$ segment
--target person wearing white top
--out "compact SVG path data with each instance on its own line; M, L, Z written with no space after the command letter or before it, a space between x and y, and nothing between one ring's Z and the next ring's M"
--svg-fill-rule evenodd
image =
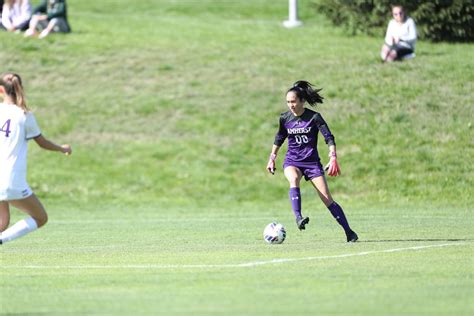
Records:
M72 154L71 145L58 145L50 141L43 136L32 112L30 112L26 104L21 78L18 74L7 73L0 76L0 93L3 97L3 101L0 105L0 244L11 241L37 229L47 223L47 214L43 206L31 189L26 181L27 169L27 154L28 140L33 139L43 149L62 152L67 155ZM28 214L30 216L9 227L10 217L10 204Z
M32 8L29 0L5 0L3 6L1 21L2 27L8 31L13 32L18 30L20 31L24 31L29 28L29 23L32 13Z
M411 17L406 16L403 7L398 5L392 7L392 14L393 18L388 25L385 38L385 42L381 50L381 57L384 62L390 62L392 61L415 57L414 51L417 38L415 22Z

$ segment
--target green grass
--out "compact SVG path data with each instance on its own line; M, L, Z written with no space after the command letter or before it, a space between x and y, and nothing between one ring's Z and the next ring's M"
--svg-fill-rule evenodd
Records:
M28 237L6 246L2 250L2 312L12 312L58 314L76 313L81 314L195 314L256 315L313 314L398 315L403 314L466 315L473 310L472 297L472 221L465 221L471 210L447 209L386 209L352 210L351 217L355 221L363 242L349 245L343 241L343 233L321 207L310 213L314 221L304 233L298 232L294 225L288 225L288 239L281 245L271 246L263 242L261 231L271 217L290 224L291 215L248 208L244 211L234 207L222 210L168 210L155 206L142 206L131 209L97 208L92 206L88 209L63 206L61 210L52 210L51 215L54 219L47 227ZM245 267L236 265L273 259L292 259L297 261ZM409 247L449 245L418 250ZM399 252L382 252L397 248ZM24 297L29 297L28 304L24 304Z
M30 236L1 247L0 313L91 314L214 314L233 315L308 314L404 314L467 315L473 313L472 246L473 129L473 44L417 43L417 58L403 63L381 65L378 55L382 38L350 37L311 11L309 2L300 1L304 27L290 30L280 27L287 14L287 1L190 1L140 0L130 8L125 0L70 1L69 10L73 33L44 40L26 39L14 34L0 33L0 58L3 71L16 71L23 76L28 99L47 138L73 146L74 154L68 158L29 146L29 182L48 209L50 224ZM341 231L308 184L302 184L303 208L312 220L306 232L297 232L287 200L287 185L280 168L274 177L264 172L280 112L285 111L284 92L297 79L306 79L323 88L325 103L319 108L336 137L343 177L329 179L329 185L362 241L348 246ZM280 246L266 246L261 236L265 224L277 219L288 227L288 239ZM250 267L232 266L279 258L303 260ZM24 216L14 209L13 222ZM321 157L328 151L320 140ZM389 249L403 249L397 252L382 252ZM431 248L409 249L420 246L435 246Z

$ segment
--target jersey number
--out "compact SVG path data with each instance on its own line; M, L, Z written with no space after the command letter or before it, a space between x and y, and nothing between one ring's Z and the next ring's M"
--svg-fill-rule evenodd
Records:
M295 135L295 139L297 143L297 144L301 145L303 143L307 144L309 141L308 137L305 135Z
M11 134L10 125L11 119L8 119L3 125L0 130L0 132L4 132L6 137L9 137L10 132Z

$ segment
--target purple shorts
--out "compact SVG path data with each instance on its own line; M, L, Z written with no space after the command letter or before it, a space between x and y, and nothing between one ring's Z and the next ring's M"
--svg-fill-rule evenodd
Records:
M283 165L283 169L290 166L297 167L302 173L303 174L306 181L311 180L318 177L323 176L324 174L323 166L321 165L320 161L314 162L289 162L285 161Z

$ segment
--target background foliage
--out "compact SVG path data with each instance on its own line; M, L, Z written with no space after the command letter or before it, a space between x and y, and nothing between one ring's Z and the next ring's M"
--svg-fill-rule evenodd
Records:
M389 19L391 18L391 5L396 3L404 6L406 13L416 21L418 35L422 39L429 39L435 41L460 41L462 42L474 40L474 4L472 0L432 0L430 1L418 0L411 1L407 0L403 0L395 2L390 0L320 0L314 3L314 5L317 11L326 15L335 25L343 26L354 34L358 32L375 35L379 35L384 32Z

